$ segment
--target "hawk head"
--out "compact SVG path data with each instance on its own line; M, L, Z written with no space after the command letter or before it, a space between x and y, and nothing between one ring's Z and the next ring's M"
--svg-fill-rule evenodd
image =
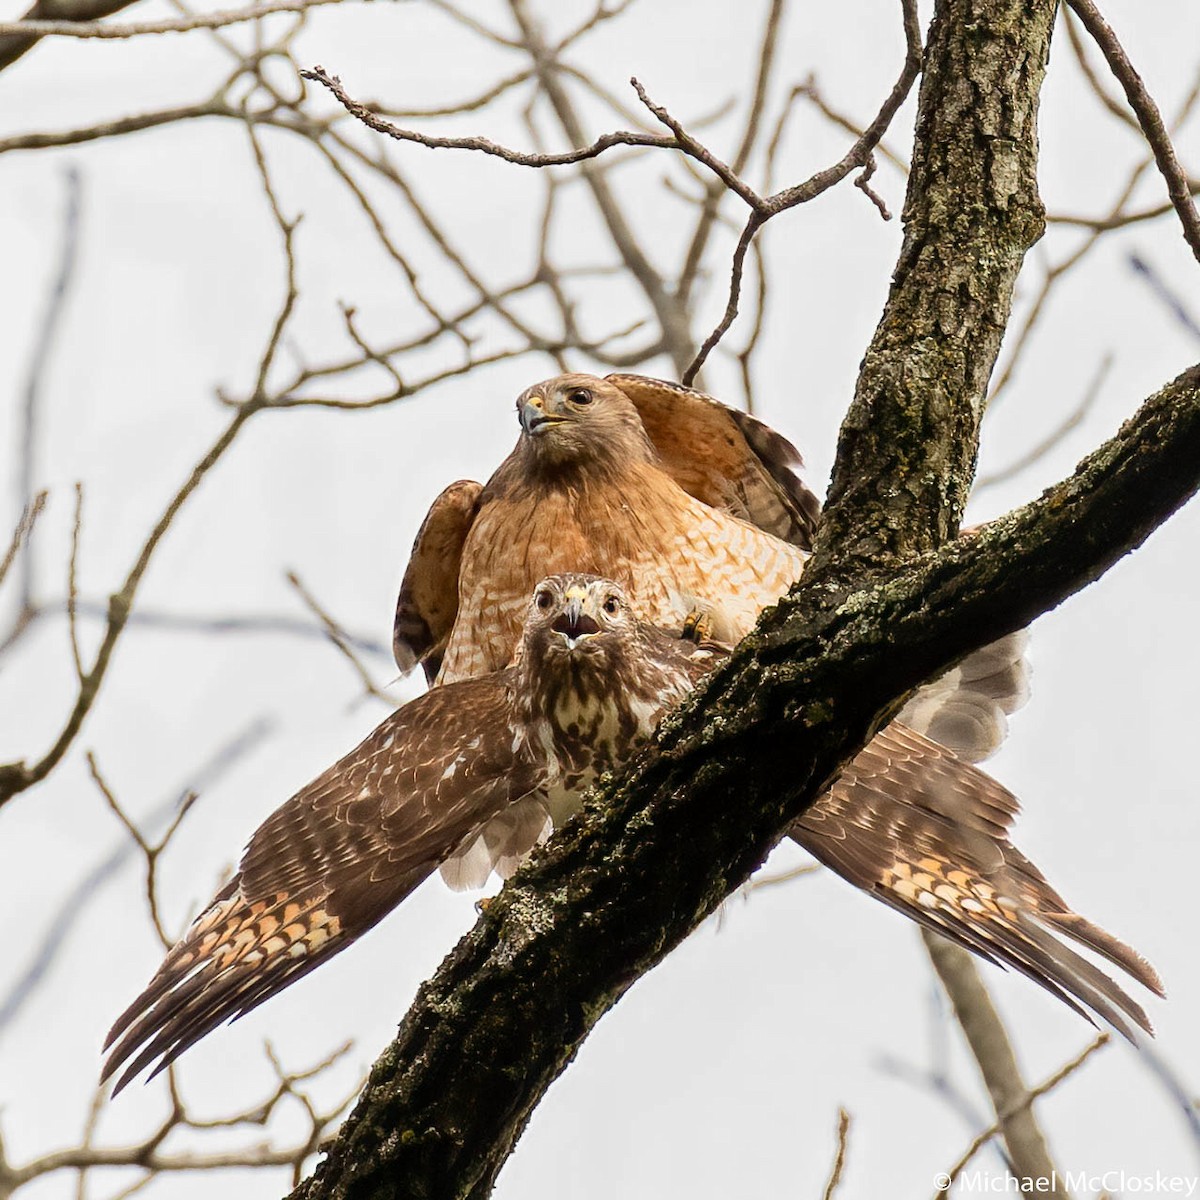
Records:
M522 393L517 402L523 452L533 464L561 468L571 465L618 468L635 461L652 461L657 457L634 404L619 387L599 377L577 373L562 375L535 385Z
M636 620L624 590L611 580L583 574L563 574L542 579L532 595L518 660L516 689L524 720L546 744L552 745L569 787L581 794L599 772L613 768L635 746L650 738L663 711L674 706L715 663L712 653Z
M565 574L544 578L534 590L524 628L522 660L546 663L610 659L636 638L638 629L624 590L613 581L583 574Z

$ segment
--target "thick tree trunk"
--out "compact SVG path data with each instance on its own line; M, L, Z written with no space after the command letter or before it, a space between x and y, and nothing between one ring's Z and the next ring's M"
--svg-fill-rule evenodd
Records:
M971 536L934 549L955 530L969 486L985 393L1023 254L1042 228L1035 183L1037 103L1055 1L940 0L927 49L903 252L885 314L868 353L840 445L834 488L812 571L690 703L666 722L657 742L616 779L507 886L422 990L325 1160L295 1198L485 1197L539 1099L604 1012L751 874L782 834L917 684L974 648L1024 624L1100 574L1187 498L1200 483L1200 369L1187 373L1148 401L1137 418L1044 498Z

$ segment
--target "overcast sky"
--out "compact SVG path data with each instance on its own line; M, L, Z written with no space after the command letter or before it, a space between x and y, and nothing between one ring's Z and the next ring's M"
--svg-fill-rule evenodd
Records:
M496 1189L499 1198L816 1197L830 1165L838 1105L853 1115L843 1196L924 1195L980 1127L942 1097L897 1077L887 1061L948 1069L979 1115L987 1106L955 1030L942 1022L934 980L913 927L826 873L734 900L606 1015L538 1110ZM37 542L40 594L63 594L75 480L87 490L79 577L89 598L115 591L165 502L227 420L215 389L245 394L283 293L280 245L241 127L215 118L54 151L0 154L0 402L0 512L5 532L17 519L14 459L24 374L60 243L65 168L82 171L83 211L77 278L45 384L35 477L51 496ZM1200 1086L1200 966L1195 951L1197 575L1200 510L1193 505L1094 586L1034 626L1034 696L990 770L1024 801L1016 841L1078 909L1142 951L1164 976L1170 999L1148 1003L1162 1053L1193 1095ZM130 813L148 815L185 786L222 746L265 717L272 731L206 789L162 866L166 919L175 929L208 894L260 820L387 715L330 646L317 638L129 630L81 737L54 776L0 812L0 893L8 919L0 1003L78 882L122 840L89 779L83 753L92 748ZM283 574L294 568L344 627L387 644L395 593L411 541L429 502L453 478L485 479L516 439L515 394L557 370L547 357L527 356L368 413L298 410L257 417L170 528L139 595L147 609L205 615L305 614ZM984 520L1036 495L1132 414L1140 400L1200 357L1200 343L1129 264L1137 254L1197 315L1197 269L1169 216L1113 235L1058 290L1007 394L987 424L981 470L999 470L1047 435L1078 401L1106 353L1113 363L1089 416L1030 471L981 495L972 516ZM823 491L856 370L885 296L901 231L847 186L776 221L765 234L774 286L755 377L760 414L803 447L809 483ZM272 1086L262 1039L299 1067L352 1037L356 1048L324 1085L326 1099L348 1086L384 1046L417 987L472 922L474 897L450 894L435 878L358 946L184 1059L185 1092L212 1115L251 1103ZM0 1034L0 1127L15 1162L76 1140L91 1096L103 1033L158 965L137 871L129 864L93 895L34 998ZM286 214L305 213L296 237L302 296L282 368L348 353L338 301L355 304L368 337L401 340L427 322L359 210L307 143L268 130L263 141ZM123 42L48 41L0 77L0 135L67 128L204 98L228 72L228 59L203 33ZM744 108L763 6L642 0L575 50L575 60L617 93L634 74L679 117L696 118L733 96L735 111L703 134L727 158ZM357 95L425 107L475 94L521 65L422 4L377 4L318 10L298 40L300 62L325 64ZM1198 1176L1197 1149L1165 1087L1126 1045L1112 1045L1039 1106L1061 1165L1076 1171ZM468 155L401 146L396 158L470 259L492 282L518 279L532 264L543 186L534 173ZM852 0L836 5L795 4L785 23L773 105L812 70L832 105L866 121L892 84L903 54L895 4ZM1051 212L1101 215L1112 205L1142 148L1084 88L1065 36L1057 38L1043 100L1041 186ZM0 662L0 761L38 755L55 737L74 694L65 624L47 619ZM1179 104L1200 64L1200 11L1192 0L1110 0L1105 9L1165 112ZM1031 1082L1042 1079L1090 1041L1092 1029L1030 982L985 968ZM638 230L664 263L679 251L686 209L661 183L666 158L637 162L620 176ZM806 111L793 123L776 176L794 181L840 156L847 138ZM114 1143L142 1136L164 1104L161 1085L131 1087L103 1114L102 1135ZM441 304L469 298L389 197L389 226ZM493 109L429 127L529 146L520 93ZM583 320L597 333L628 323L630 292L601 279L581 286ZM702 336L721 309L730 238L723 236L693 327ZM558 245L563 258L585 259L598 234L582 198ZM230 1195L267 1198L285 1190L279 1174L230 1174ZM161 1198L212 1196L215 1178L179 1176L154 1185ZM1032 255L1036 263L1058 261L1081 235L1057 226ZM717 357L707 377L715 394L741 399L735 363ZM417 375L459 362L462 347L443 339L422 358ZM480 354L512 344L499 321L479 320ZM885 164L874 182L898 213L904 179ZM1179 138L1181 158L1200 170L1200 121ZM64 1174L29 1189L29 1200L74 1195ZM504 3L464 5L499 29L510 25ZM1160 203L1164 185L1148 172L1133 208ZM587 5L540 5L565 29ZM139 21L172 13L153 0L123 14ZM911 102L890 138L901 151L909 141ZM591 133L623 124L587 105ZM1018 314L1038 286L1033 267L1019 285ZM419 687L408 679L389 689L398 703ZM378 656L367 661L384 682L395 672ZM787 848L770 869L803 861ZM15 589L0 593L5 628Z

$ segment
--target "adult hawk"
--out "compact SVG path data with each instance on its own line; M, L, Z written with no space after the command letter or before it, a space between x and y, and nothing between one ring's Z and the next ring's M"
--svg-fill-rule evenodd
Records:
M530 387L517 401L520 441L485 486L460 480L436 499L416 539L397 605L394 646L402 670L421 663L430 682L447 683L504 667L516 651L524 598L533 582L549 572L588 571L623 583L642 621L675 628L699 610L717 640L735 643L803 571L820 505L790 469L800 458L790 443L758 421L686 388L638 376L568 374ZM1157 975L1134 952L1073 914L1006 836L1017 802L999 785L966 765L990 754L1003 736L1005 714L1025 699L1024 639L1017 635L984 649L917 694L894 723L877 736L791 832L792 838L857 887L986 957L1014 966L1064 998L1067 991L1098 1011L1101 995L1143 1024L1095 966L1000 909L1033 915L1076 937L1160 993ZM442 867L451 883L480 884L489 872L486 837ZM505 827L509 854L544 834L535 813L524 828L510 819ZM1019 946L1008 935L1020 927Z
M624 591L612 581L573 574L543 580L529 601L518 663L499 672L433 689L392 714L361 744L279 808L254 834L235 873L170 952L147 988L113 1025L104 1078L125 1066L115 1091L157 1059L156 1073L220 1023L243 1015L342 949L379 921L455 850L478 842L504 873L525 849L505 840L530 810L546 828L569 817L599 773L613 768L650 737L660 718L727 652L719 646L679 639L634 618ZM1054 936L1061 932L1093 948L1157 991L1157 976L1133 951L1074 912L1006 838L1016 801L998 783L917 735L892 725L864 750L802 821L804 845L861 884L911 898L925 923L1034 979L1081 1012L1090 1008L1129 1035L1131 1022L1149 1028L1143 1010L1120 987ZM901 772L909 804L894 814L909 845L923 845L925 856L912 870L878 853L879 839L858 817L873 802L876 780ZM951 806L964 852L951 864L937 855L938 833Z
M569 575L544 580L527 602L520 662L506 670L434 689L398 709L355 748L274 812L253 835L235 873L172 949L146 989L118 1019L106 1039L105 1079L128 1062L115 1090L157 1059L156 1073L216 1026L249 1011L349 944L383 918L450 855L486 837L487 857L506 873L529 846L512 853L505 840L506 821L524 827L532 811L540 827L567 818L598 774L613 767L650 736L663 712L674 706L710 666L717 649L678 639L634 620L622 589L610 581Z
M685 387L636 375L560 376L528 389L516 403L522 431L517 446L486 484L458 480L436 498L417 536L397 604L393 641L397 664L406 673L420 662L430 682L449 682L507 666L517 644L526 595L539 578L553 572L584 571L615 578L629 589L643 619L674 628L698 610L707 613L713 638L732 645L748 632L761 612L799 578L812 545L821 505L792 470L801 457L790 442L755 418ZM905 723L974 762L996 750L1006 731L1006 716L1027 697L1023 633L986 647L917 694L901 714Z

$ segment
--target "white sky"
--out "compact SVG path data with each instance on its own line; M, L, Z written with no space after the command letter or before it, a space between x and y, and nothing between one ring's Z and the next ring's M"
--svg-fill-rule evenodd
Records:
M935 986L913 928L826 874L735 901L625 997L543 1102L496 1189L500 1198L816 1196L829 1167L838 1104L854 1116L843 1196L927 1195L976 1130L943 1099L880 1069L885 1058L930 1066ZM52 496L39 536L41 592L61 594L75 479L87 487L81 588L96 598L116 589L158 511L225 421L213 389L246 387L282 294L279 246L239 127L213 119L69 149L0 155L0 355L2 528L16 520L10 467L24 367L58 245L64 166L85 172L84 242L77 283L47 382L36 477ZM1194 950L1196 611L1200 511L1192 507L1102 581L1035 626L1035 696L992 770L1026 805L1016 840L1076 907L1143 951L1163 974L1171 999L1149 1004L1161 1051L1194 1094L1200 1075L1200 968ZM73 885L120 840L87 775L82 752L91 747L130 812L146 814L182 787L217 748L265 714L274 733L204 794L163 865L167 918L178 928L264 816L385 716L326 643L280 636L205 636L127 631L84 735L52 778L0 812L0 899L9 918L0 992L19 974ZM145 606L191 614L303 613L282 574L294 567L345 627L388 641L396 584L427 503L452 478L485 478L516 438L511 399L554 365L529 357L369 413L294 412L259 416L174 524L144 583ZM1140 399L1197 359L1198 344L1127 266L1135 250L1197 311L1196 268L1170 217L1114 235L1060 290L985 438L983 469L1001 467L1053 427L1077 400L1106 351L1115 363L1090 417L1035 469L980 498L980 520L1037 494L1132 413ZM756 377L761 414L804 448L813 485L823 490L856 369L885 295L899 234L849 185L771 225L774 294ZM185 1092L213 1115L252 1102L271 1085L259 1045L269 1035L288 1065L305 1065L350 1036L357 1046L324 1093L333 1097L381 1050L415 990L473 920L473 897L451 895L435 879L354 949L184 1059ZM0 1039L0 1123L13 1161L73 1142L87 1110L104 1031L158 964L133 868L96 894L34 1001ZM292 337L310 363L346 351L336 301L355 303L369 336L396 339L422 327L394 266L382 257L364 220L306 144L268 133L264 140L286 212L306 214L297 237L303 299ZM228 63L202 34L125 43L49 41L0 76L0 134L64 128L201 98L224 76ZM472 95L518 66L419 3L319 10L300 39L300 60L338 72L355 94L422 106ZM745 88L763 7L643 0L575 53L614 91L633 73L678 116L692 118ZM1169 1096L1126 1046L1111 1046L1040 1106L1059 1164L1076 1171L1197 1176L1197 1153ZM511 280L529 269L542 188L535 174L472 156L401 147L396 158L488 279ZM893 82L902 54L896 5L795 5L786 23L775 97L815 69L829 102L865 120ZM1141 148L1083 89L1065 37L1057 39L1044 98L1042 188L1051 211L1100 214L1110 206ZM0 664L0 761L39 754L56 734L73 694L65 629L47 620ZM1200 12L1190 0L1113 1L1104 8L1166 112L1189 87L1200 46ZM985 968L1031 1081L1042 1079L1089 1041L1091 1029L1029 982ZM663 262L678 251L682 208L659 184L667 163L653 159L621 175L638 230ZM839 156L846 139L806 113L795 121L779 171L793 181ZM281 1175L239 1173L160 1180L159 1197L279 1195ZM164 1103L159 1086L131 1088L104 1114L102 1132L113 1143L143 1135ZM446 306L467 294L418 242L412 222L386 200L393 231ZM477 133L528 146L516 100L435 130ZM628 319L626 293L598 283L581 293L590 329L618 328ZM986 1103L953 1029L947 1066L980 1113ZM723 256L693 326L702 336L723 304ZM72 1195L73 1180L59 1174L20 1194L36 1200ZM718 359L708 376L715 393L738 398L735 367ZM1080 236L1057 228L1033 254L1056 261ZM581 216L561 254L586 256L595 228ZM904 182L884 165L875 181L895 212ZM483 351L512 344L494 320L478 322ZM726 120L704 134L727 157L737 128ZM1200 165L1200 124L1179 140L1184 161ZM1164 186L1148 173L1134 207L1159 203ZM470 10L506 28L506 5L478 2ZM420 370L456 361L445 343ZM587 108L595 133L621 124ZM148 2L124 18L170 15ZM906 145L911 103L891 139Z

